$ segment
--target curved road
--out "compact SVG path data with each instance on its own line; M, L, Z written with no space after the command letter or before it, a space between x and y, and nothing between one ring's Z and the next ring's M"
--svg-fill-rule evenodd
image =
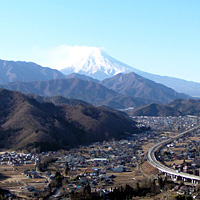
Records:
M195 175L190 174L181 172L179 172L168 167L162 164L156 159L155 154L158 150L160 148L167 144L168 144L177 139L180 138L189 133L199 129L200 127L200 126L198 126L183 132L180 134L174 137L167 140L161 142L150 148L147 153L147 158L150 164L158 169L158 170L171 175L182 177L187 179L196 180L200 181L200 177Z

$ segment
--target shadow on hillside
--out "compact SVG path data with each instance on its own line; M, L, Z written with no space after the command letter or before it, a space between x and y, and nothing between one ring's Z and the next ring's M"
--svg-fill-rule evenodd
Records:
M0 181L3 181L7 179L8 178L10 178L10 176L6 176L0 173Z

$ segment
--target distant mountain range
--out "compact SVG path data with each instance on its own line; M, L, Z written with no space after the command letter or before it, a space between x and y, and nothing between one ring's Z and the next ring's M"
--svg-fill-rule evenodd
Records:
M26 62L16 61L18 62L10 61L0 60L0 84L6 84L10 82L15 82L19 81L21 82L34 81L38 81L56 79L60 79L65 78L65 75L58 71L59 70L54 70L50 68L46 67L41 67L41 66L31 62Z
M88 81L76 78L70 79L58 79L46 81L30 82L18 82L10 83L6 85L2 85L1 87L6 89L18 91L29 94L31 93L34 94L48 97L55 96L62 96L68 98L80 99L94 105L105 105L114 108L118 108L137 107L148 104L152 102L152 100L144 99L136 97L136 98L119 94L113 90L109 89L98 83L92 81Z
M119 73L127 73L134 72L139 75L143 77L153 81L157 83L160 83L164 85L173 89L178 92L187 94L191 96L198 97L200 97L200 83L185 80L172 77L156 75L154 74L148 73L132 67L117 60L98 48L91 47L91 52L85 57L76 63L60 71L65 74L78 73L86 75L91 77L95 79L102 80L106 78L110 78L115 75Z
M38 95L50 97L53 96L62 96L68 98L73 98L82 100L94 105L105 105L110 107L119 109L131 107L137 107L148 104L152 102L158 102L167 103L173 100L178 98L182 98L186 99L191 98L187 95L178 93L171 89L165 86L146 79L132 72L128 74L119 74L109 79L106 79L98 83L93 81L93 79L88 78L83 75L78 75L79 78L56 79L47 81L27 82L13 82L6 85L2 85L1 87L12 90L20 91L24 93L30 93ZM77 77L77 75L73 73L73 77ZM85 80L79 79L83 77Z
M132 107L136 108L140 106L155 102L167 103L175 99L180 98L186 99L191 98L189 95L179 93L170 88L147 79L133 72L127 72L134 68L129 67L109 56L104 52L96 48L92 52L89 56L89 61L83 66L77 64L75 70L83 69L91 75L99 73L99 69L106 76L115 75L112 77L100 81L91 77L81 74L74 73L69 75L65 75L56 70L40 66L34 63L7 61L0 60L0 79L2 84L1 87L26 93L32 93L37 95L52 96L61 96L69 98L74 98L82 100L94 105L104 105L119 109L124 108ZM126 72L125 74L116 74L121 71ZM83 59L81 63L85 63L85 59Z
M71 147L75 145L84 144L95 141L101 141L105 139L115 138L119 139L128 134L140 132L133 121L129 119L125 113L111 109L126 109L130 107L134 107L131 115L149 115L160 116L194 114L199 114L200 110L199 100L189 100L190 96L185 94L179 93L172 89L160 84L147 79L131 71L132 68L127 66L104 53L94 51L84 66L77 64L76 69L81 69L76 72L84 72L86 75L74 73L69 75L65 75L56 70L40 66L34 63L7 61L0 60L0 88L7 88L5 89L0 89L0 148L38 150L50 150ZM101 78L108 77L107 79L101 80L95 79L96 75ZM164 106L158 103L169 103ZM93 76L88 78L87 73ZM83 58L82 64L86 62ZM24 96L21 92L28 94Z
M134 70L134 72L141 76L153 81L157 83L160 83L164 85L173 89L178 92L187 94L194 97L200 97L200 83L191 81L187 81L182 79L166 76L164 76L156 75L145 72L140 71L138 70Z
M149 105L146 105L136 109L129 112L130 115L137 116L178 116L193 115L200 116L200 100L190 99L182 100L184 99L176 99L168 104L164 105L153 103Z
M98 108L83 102L75 103L75 106L66 104L57 106L51 103L41 103L30 97L24 95L18 92L13 92L8 90L2 89L0 93L0 148L11 149L26 149L30 151L38 151L55 150L61 148L73 147L79 144L84 144L96 141L101 141L107 139L114 138L119 139L134 133L138 133L141 131L135 126L135 122L129 119L126 115L122 115L118 112L107 108ZM71 103L74 100L70 100Z
M142 77L132 72L131 73L125 74L118 74L111 78L106 79L100 82L100 83L106 87L111 89L119 93L127 96L144 98L149 99L155 102L155 101L159 102L166 103L178 98L186 99L190 98L189 96L185 94L181 94L177 92L172 89L165 86L161 84L156 83L152 81Z

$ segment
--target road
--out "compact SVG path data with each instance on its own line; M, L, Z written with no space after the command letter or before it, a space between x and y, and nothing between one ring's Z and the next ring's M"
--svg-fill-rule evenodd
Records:
M168 174L171 175L182 177L188 179L200 181L200 177L195 175L190 174L182 172L179 172L170 168L166 166L161 163L156 159L155 154L159 149L167 144L168 144L179 138L184 137L182 136L186 135L191 132L198 130L200 127L200 126L197 126L181 133L174 137L167 140L161 142L150 148L147 153L147 158L150 164L158 169L158 170Z

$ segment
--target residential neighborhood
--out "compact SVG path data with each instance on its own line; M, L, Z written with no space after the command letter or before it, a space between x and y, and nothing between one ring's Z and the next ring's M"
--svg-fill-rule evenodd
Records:
M2 152L0 156L0 172L3 177L0 182L0 187L9 190L11 194L18 196L39 197L41 193L47 190L55 179L57 180L57 175L62 176L62 187L53 190L50 194L49 198L60 198L64 196L70 198L70 195L75 192L80 193L89 185L92 193L95 193L103 197L107 195L115 189L127 185L133 186L147 179L158 180L159 174L146 160L146 153L150 147L157 143L171 137L174 133L169 132L169 127L176 127L177 130L185 130L197 125L199 119L189 116L182 118L172 118L138 117L134 119L138 122L138 126L148 125L152 129L140 134L134 134L130 137L126 139L118 141L113 139L109 141L99 142L84 146L80 146L74 149L39 153L9 152ZM166 146L160 150L159 160L168 166L178 171L183 172L192 173L199 176L200 158L197 149L200 145L200 140L196 140L200 135L198 130L187 138L181 138ZM174 192L182 190L181 187L175 186Z

